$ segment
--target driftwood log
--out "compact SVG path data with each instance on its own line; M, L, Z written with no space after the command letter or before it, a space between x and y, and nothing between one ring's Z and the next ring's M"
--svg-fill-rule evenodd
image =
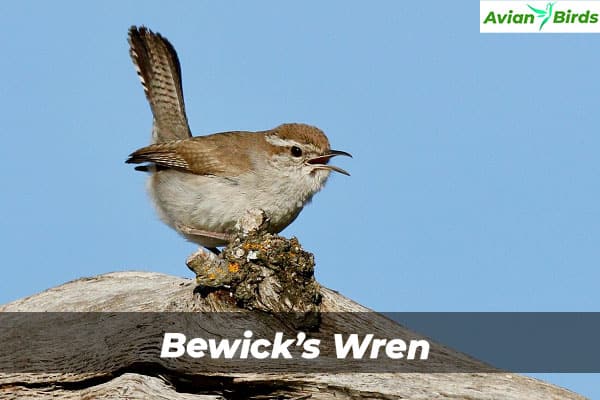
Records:
M420 336L382 315L373 312L334 291L321 286L314 280L314 258L293 239L243 229L218 258L199 252L188 259L188 266L198 275L195 280L148 272L119 272L76 280L27 298L0 307L0 398L109 399L443 399L493 399L518 400L584 399L575 393L531 378L496 370L465 355L431 342L431 353L437 355L426 364L437 373L399 372L393 368L373 370L348 368L350 361L333 358L327 369L312 371L306 364L281 368L277 361L275 370L265 372L264 361L246 360L241 364L202 369L196 360L175 363L157 356L157 339L146 328L158 326L161 333L165 322L157 319L175 315L174 323L180 322L182 316L192 318L196 328L215 337L225 337L254 317L252 328L255 332L270 332L291 321L281 321L282 316L301 314L310 318L291 319L292 332L297 330L298 324L325 337L341 332L371 332L403 338ZM80 325L67 325L66 320L81 318ZM31 320L51 321L31 328ZM318 322L309 317L320 310ZM259 214L256 227L263 226ZM125 326L133 318L136 326ZM207 321L200 318L205 315L211 316Z
M92 376L50 374L0 374L0 398L43 398L66 399L118 398L127 399L221 399L226 398L287 399L358 399L365 398L390 399L582 399L583 397L564 389L527 377L506 373L369 373L315 374L293 373L272 374L248 373L213 376L209 374L193 376L193 382L185 382L161 369L154 371L149 366L143 370L126 363ZM0 307L1 312L77 311L82 312L105 311L125 312L132 311L235 311L237 306L221 301L218 296L203 297L193 290L196 285L193 280L147 272L117 272L90 278L80 279L15 302ZM368 311L366 308L327 288L321 288L322 311ZM461 354L448 351L447 362L471 362ZM389 320L381 316L380 324L390 324ZM19 350L4 347L3 352Z

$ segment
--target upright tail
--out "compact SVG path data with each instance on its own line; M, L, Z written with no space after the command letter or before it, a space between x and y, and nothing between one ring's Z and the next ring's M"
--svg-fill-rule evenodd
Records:
M153 130L153 139L155 143L188 138L191 134L186 116L181 77L181 69L177 54L170 42L159 34L153 32L145 27L132 26L129 30L128 40L130 47L130 54L141 81L147 98L151 107L154 119Z

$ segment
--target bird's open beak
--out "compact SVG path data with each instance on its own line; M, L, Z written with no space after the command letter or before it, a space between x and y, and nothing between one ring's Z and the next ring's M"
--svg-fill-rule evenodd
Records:
M328 154L313 158L308 160L307 163L315 169L323 169L335 171L341 173L345 175L350 176L348 172L341 168L332 165L328 165L331 158L341 155L344 156L352 157L351 154L343 151L335 150L330 150Z

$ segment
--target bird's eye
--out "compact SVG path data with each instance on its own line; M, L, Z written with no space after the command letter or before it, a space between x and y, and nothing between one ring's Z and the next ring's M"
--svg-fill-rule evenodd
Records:
M300 147L296 146L292 146L291 148L291 152L292 156L296 157L300 157L302 154L302 149Z

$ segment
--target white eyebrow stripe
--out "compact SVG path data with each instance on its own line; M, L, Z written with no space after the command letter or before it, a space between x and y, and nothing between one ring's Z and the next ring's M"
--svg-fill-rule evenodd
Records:
M318 149L313 145L309 143L305 143L303 144L291 139L283 139L276 135L265 135L265 140L269 143L275 146L288 147L297 146L306 151L318 152Z
M287 140L283 139L276 135L268 135L264 138L271 144L277 146L294 146L294 145L299 147L303 146L301 144L293 140Z

